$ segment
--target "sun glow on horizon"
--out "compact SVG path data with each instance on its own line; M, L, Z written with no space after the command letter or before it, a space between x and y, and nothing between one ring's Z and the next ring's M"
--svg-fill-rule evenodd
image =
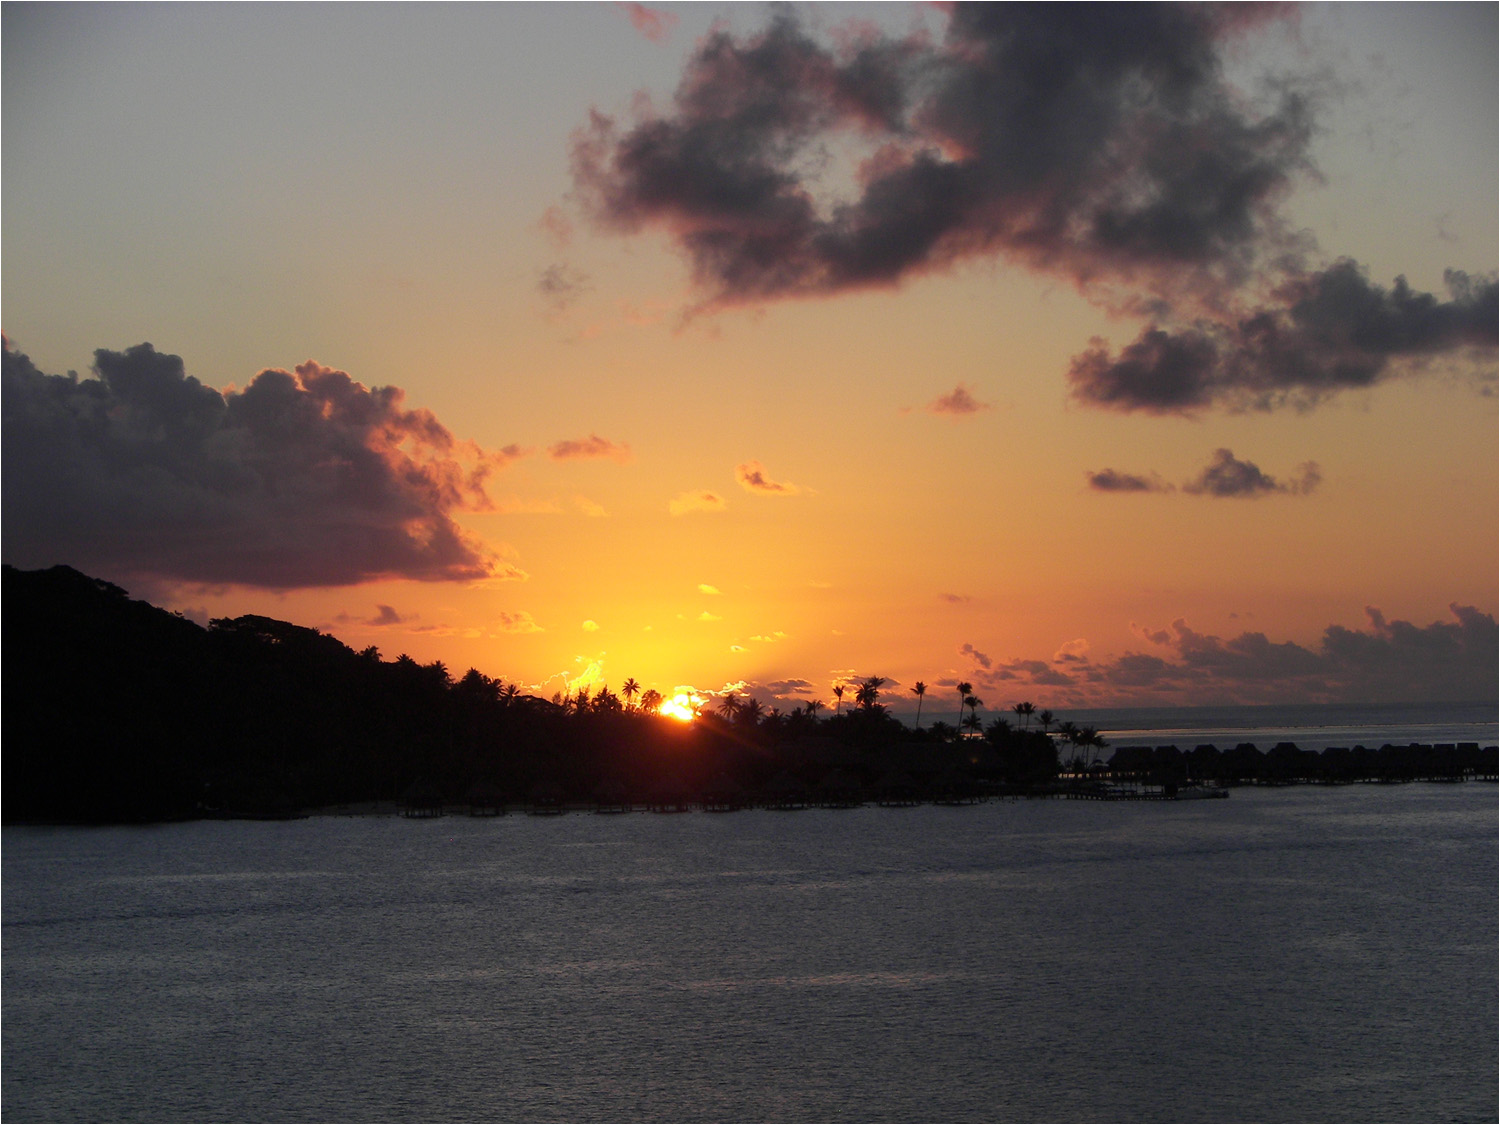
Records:
M683 722L692 722L697 716L697 710L704 701L694 693L680 692L664 702L657 709L659 714Z

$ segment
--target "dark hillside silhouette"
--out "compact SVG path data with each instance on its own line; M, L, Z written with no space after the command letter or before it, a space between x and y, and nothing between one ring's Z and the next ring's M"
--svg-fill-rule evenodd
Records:
M1320 755L1284 743L1264 753L1253 747L1121 748L1105 764L1103 740L1091 729L1041 714L1041 730L1031 729L1032 704L1014 706L1021 727L999 717L983 728L970 684L959 684L961 727L938 721L913 732L879 702L886 680L874 675L855 686L855 706L820 719L816 700L786 711L732 695L688 725L653 712L661 697L628 680L619 695L606 687L545 701L472 669L455 678L440 660L422 666L406 654L386 661L374 647L358 652L318 630L256 615L213 620L206 629L65 566L31 572L3 569L4 625L3 816L6 821L125 822L212 816L278 817L309 808L377 802L430 816L457 807L492 814L512 808L680 809L692 804L721 811L751 805L965 803L988 795L1098 795L1118 783L1154 785L1167 794L1187 782L1282 783L1494 777L1495 750L1468 746L1354 748Z

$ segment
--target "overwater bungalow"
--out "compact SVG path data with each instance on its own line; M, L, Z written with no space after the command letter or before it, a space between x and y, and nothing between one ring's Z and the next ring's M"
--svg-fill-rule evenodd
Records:
M566 812L565 794L561 786L556 781L544 780L534 785L528 795L526 811L531 815L559 815Z
M621 814L634 811L635 806L628 789L623 782L616 778L610 778L600 783L593 792L594 812L598 814Z
M743 787L726 773L721 773L704 789L702 805L705 812L722 812L735 811L745 807L748 802Z
M503 816L506 812L506 802L504 793L496 786L481 782L471 786L466 795L467 812L470 817L484 817Z
M862 790L859 780L847 770L837 769L826 774L814 789L815 804L823 808L848 808L859 807L864 803Z
M679 777L662 779L653 789L648 800L648 810L658 813L678 813L690 811L692 803L691 796L687 786Z
M786 810L798 810L807 808L809 803L807 786L788 771L781 771L763 787L762 803L768 808Z
M434 783L427 781L419 781L412 784L400 798L401 815L408 818L431 818L444 816L445 810L442 793Z

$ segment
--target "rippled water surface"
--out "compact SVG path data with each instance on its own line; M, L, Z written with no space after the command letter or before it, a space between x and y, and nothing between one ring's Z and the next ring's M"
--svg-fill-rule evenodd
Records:
M211 822L131 829L5 829L3 839L3 1110L6 1120L646 1120L1495 1120L1497 1116L1497 800L1492 784L1238 789L1229 801L1122 804L1040 801L946 808L416 821L321 817L282 823Z

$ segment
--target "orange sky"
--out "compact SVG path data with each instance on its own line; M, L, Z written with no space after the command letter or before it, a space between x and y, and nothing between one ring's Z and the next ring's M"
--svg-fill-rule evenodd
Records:
M1277 175L1246 212L1254 226L1190 261L1120 230L1112 211L1182 191L1174 225L1211 189L1186 179L1181 145L1161 170L1148 159L1155 118L1118 126L1132 169L1100 164L1090 131L1049 84L1035 91L1055 122L1024 146L1025 120L989 86L977 109L891 65L881 79L915 108L893 125L828 95L861 45L928 53L956 90L989 31L905 5L802 7L782 26L757 7L675 7L637 33L623 8L601 5L450 9L6 8L5 60L6 561L25 567L69 563L197 619L256 612L320 627L354 646L481 670L546 694L582 683L749 690L788 707L852 676L885 675L900 699L921 679L941 698L967 678L989 706L1401 698L1493 690L1497 488L1493 290L1497 235L1495 10L1490 6L1315 7L1260 28L1186 28L1217 62L1193 90L1194 136L1225 162L1256 128L1256 169ZM901 231L861 193L932 158L981 196L933 247L869 274L871 257L899 259ZM1170 400L1166 352L1147 375L1123 371L1128 349L1154 327L1173 343L1213 340L1221 360L1194 400ZM1095 77L1113 64L1105 32L1070 25L1069 65ZM1072 209L1070 234L1009 234L1042 194ZM734 116L733 99L784 98L776 145ZM689 138L656 181L641 170L647 127ZM1258 313L1316 332L1277 354L1247 327ZM1055 169L1020 191L1015 170L1056 141ZM767 89L715 69L773 57ZM761 171L784 185L763 211L741 201ZM873 249L819 254L885 221ZM1091 347L1110 363L1108 383L1077 374ZM1325 384L1289 373L1323 347ZM256 379L312 360L337 374ZM746 273L773 232L775 272ZM805 197L817 235L782 220ZM716 102L695 101L694 78L711 72ZM1360 298L1379 323L1338 320ZM1356 343L1369 378L1342 374ZM133 352L145 340L183 368ZM46 381L75 369L83 390ZM1296 110L1268 90L1298 89Z

